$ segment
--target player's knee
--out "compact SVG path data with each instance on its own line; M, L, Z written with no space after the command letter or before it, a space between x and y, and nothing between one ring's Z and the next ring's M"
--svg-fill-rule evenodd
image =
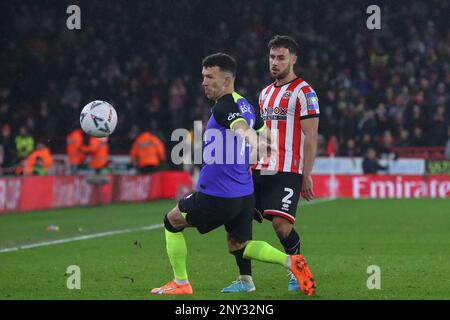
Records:
M247 245L249 241L247 240L245 241L236 239L232 237L228 237L227 241L228 243L228 250L230 253L236 251L243 249Z
M173 216L169 214L166 214L164 218L164 225L167 230L173 233L181 232L185 229L183 228L177 228L176 225L176 220L174 220Z
M287 220L283 218L274 217L272 221L272 225L277 235L280 239L286 238L290 233L292 229L292 224Z
M247 240L246 242L242 242L230 244L228 245L228 249L229 253L235 252L236 251L241 250L245 248L248 242Z

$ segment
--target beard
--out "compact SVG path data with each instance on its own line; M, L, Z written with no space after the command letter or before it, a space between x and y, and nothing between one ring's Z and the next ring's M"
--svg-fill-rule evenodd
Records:
M279 72L278 74L274 75L272 73L272 77L277 80L279 80L283 79L288 76L290 70L290 66L289 66L284 70Z

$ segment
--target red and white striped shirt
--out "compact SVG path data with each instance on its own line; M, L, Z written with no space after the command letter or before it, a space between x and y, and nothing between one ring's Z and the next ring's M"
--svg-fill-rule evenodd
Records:
M303 169L303 157L304 135L301 129L301 120L320 116L317 94L315 92L307 82L300 78L297 78L292 81L281 86L276 86L275 82L263 89L260 94L259 99L259 103L262 117L266 122L267 127L271 129L272 143L272 153L279 156L271 157L270 161L262 161L258 163L255 169L297 173L302 173Z

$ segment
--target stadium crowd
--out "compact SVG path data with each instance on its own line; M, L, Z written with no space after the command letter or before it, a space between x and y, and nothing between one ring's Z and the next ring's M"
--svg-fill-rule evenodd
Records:
M210 116L209 105L201 89L201 59L212 52L223 51L235 56L238 62L237 91L256 104L260 90L271 81L268 70L267 42L274 34L288 34L297 39L301 48L297 71L318 93L321 108L319 153L325 155L330 142L336 141L332 152L340 156L363 156L370 147L380 153L388 153L392 147L446 146L450 133L450 30L448 22L450 3L446 1L380 2L382 30L368 30L366 24L368 3L288 1L218 1L180 0L169 1L110 2L104 9L104 2L74 1L82 8L81 30L67 30L65 2L38 1L6 6L1 12L1 39L4 48L0 53L0 127L14 137L26 132L36 140L45 142L53 152L64 152L66 137L78 125L79 113L84 104L96 99L106 100L117 108L119 115L118 126L110 141L111 153L127 153L130 145L139 135L139 127L148 129L170 147L170 135L173 129L183 127L192 129L194 120L206 121ZM4 159L14 144L2 133L0 141Z

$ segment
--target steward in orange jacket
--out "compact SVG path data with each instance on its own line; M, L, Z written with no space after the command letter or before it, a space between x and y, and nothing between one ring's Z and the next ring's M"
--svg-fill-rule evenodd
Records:
M84 162L86 157L85 153L83 151L83 133L81 129L74 129L67 137L67 155L71 173L75 173L81 166Z
M108 139L107 137L103 138L90 137L88 146L83 146L82 149L85 152L90 154L91 158L89 163L89 167L95 170L99 173L99 171L107 166L108 162L109 152Z
M31 152L31 153L24 161L24 175L43 175L47 174L49 169L53 165L53 160L49 148L42 143L38 143L38 144L35 150Z
M130 162L135 164L138 168L139 173L146 174L154 172L159 165L160 165L161 161L165 160L165 146L158 137L154 135L149 132L143 132L138 136L134 142L130 151Z

